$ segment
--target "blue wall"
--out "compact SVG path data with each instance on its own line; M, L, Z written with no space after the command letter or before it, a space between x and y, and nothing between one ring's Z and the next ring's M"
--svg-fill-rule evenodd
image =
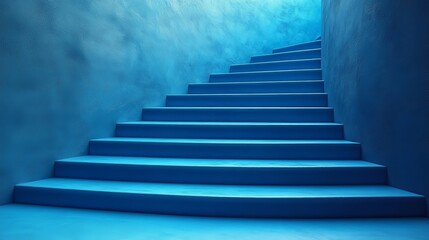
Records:
M158 106L163 104L165 95L169 93L184 93L188 82L207 82L209 72L224 72L231 63L247 62L250 55L267 53L273 48L313 39L320 34L321 0L273 0L269 1L251 0L127 0L1 0L0 5L0 172L0 204L10 200L12 188L15 183L51 176L53 160L86 153L88 139L113 135L115 121L138 120L142 106Z
M323 0L322 26L324 77L329 98L330 105L334 107L336 120L345 124L346 138L362 142L363 155L366 160L387 165L390 183L398 187L429 196L429 34L428 1L376 0L351 0L345 1Z

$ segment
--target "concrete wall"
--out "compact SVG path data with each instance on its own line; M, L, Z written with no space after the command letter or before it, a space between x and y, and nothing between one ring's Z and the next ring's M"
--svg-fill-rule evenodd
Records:
M335 120L345 124L346 138L362 142L364 160L387 165L390 183L394 186L429 196L429 34L428 1L384 0L349 0L345 1L323 0L322 26L324 79L326 80L326 89L329 94L329 104L335 108Z
M0 172L0 204L11 200L12 187L15 183L33 180L51 176L53 160L86 153L88 139L112 136L116 121L139 119L142 106L161 106L167 93L184 93L188 82L207 82L209 73L226 71L231 63L246 62L252 54L267 53L273 48L313 39L320 34L320 0L180 0L1 0L0 5Z

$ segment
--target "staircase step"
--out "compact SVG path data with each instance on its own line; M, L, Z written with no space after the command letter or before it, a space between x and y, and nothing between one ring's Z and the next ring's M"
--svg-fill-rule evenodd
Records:
M291 51L279 53L269 54L265 55L255 56L251 58L251 63L262 62L278 61L287 60L311 59L316 58L321 58L321 51L320 47L315 49L309 49L305 50Z
M251 139L247 140L227 139L183 139L161 138L106 138L91 140L89 144L89 155L95 155L161 157L196 158L257 159L315 159L313 160L325 159L334 160L339 159L356 160L360 159L360 144L353 142L342 140L257 140Z
M318 40L276 49L270 54L251 57L250 63L231 65L229 73L210 74L209 83L189 84L187 95L168 95L166 101L166 107L151 107L142 109L142 121L117 123L116 137L90 140L87 155L59 160L55 162L53 178L15 185L14 198L15 203L161 214L173 214L212 217L297 218L425 217L427 213L426 197L388 186L387 167L362 160L360 143L344 140L343 125L334 122L333 108L329 107L322 78L321 59L321 40Z
M116 127L116 137L123 137L163 138L189 138L212 139L281 139L285 140L288 139L301 140L343 139L343 125L335 123L280 123L236 122L172 122L168 121L161 122L141 121L139 122L128 122L118 123Z
M246 72L234 73L211 74L209 81L214 83L219 82L241 82L264 81L281 81L312 80L322 80L322 73L321 69L306 69L304 70L294 70L272 71Z
M333 122L333 110L329 107L162 107L160 108L144 108L142 111L142 120L147 121L215 121L238 122Z
M340 185L357 184L374 185L386 183L386 167L363 161L337 160L253 160L209 159L161 158L95 156L84 156L55 161L55 176L65 178L76 178L123 181L132 181L178 183L221 184L266 185Z
M327 107L328 102L326 93L268 93L263 94L196 94L174 95L168 95L166 99L166 106L169 107Z
M18 184L15 188L15 202L20 203L68 207L164 214L171 214L226 217L266 217L299 218L359 217L422 217L426 215L425 200L423 196L386 186L288 186L259 186L176 184L110 181L73 179L52 178L23 184Z
M253 63L247 64L231 65L230 72L244 72L263 71L286 70L312 69L321 69L321 61L320 57L315 59L292 60L284 61L277 61L269 62Z
M314 81L279 81L253 82L245 83L247 82L235 83L213 83L193 84L189 84L188 91L189 94L210 94L233 93L320 93L324 92L324 81L320 80Z
M319 40L315 41L314 41L298 44L289 46L281 48L275 49L274 48L273 53L277 53L290 51L303 50L310 49L321 48L321 41Z

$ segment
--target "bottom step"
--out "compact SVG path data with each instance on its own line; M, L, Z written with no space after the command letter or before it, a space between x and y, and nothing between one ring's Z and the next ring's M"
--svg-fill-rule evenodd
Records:
M360 217L395 217L426 216L426 206L425 197L387 186L250 186L216 185L176 184L101 181L97 180L84 180L53 178L24 184L17 185L15 189L15 202L22 203L94 209L169 214L229 217L303 218Z

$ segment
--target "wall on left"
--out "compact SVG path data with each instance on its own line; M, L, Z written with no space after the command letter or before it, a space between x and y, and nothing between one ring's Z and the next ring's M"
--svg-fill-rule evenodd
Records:
M320 0L273 0L269 1L249 0L181 0L127 0L1 0L0 5L0 172L0 204L11 201L13 184L51 176L54 160L86 153L88 140L92 138L113 136L115 121L138 120L143 106L159 106L163 104L165 95L169 93L185 93L187 82L206 82L209 73L226 71L229 64L247 61L250 55L268 53L270 49L298 42L311 40L320 34Z

